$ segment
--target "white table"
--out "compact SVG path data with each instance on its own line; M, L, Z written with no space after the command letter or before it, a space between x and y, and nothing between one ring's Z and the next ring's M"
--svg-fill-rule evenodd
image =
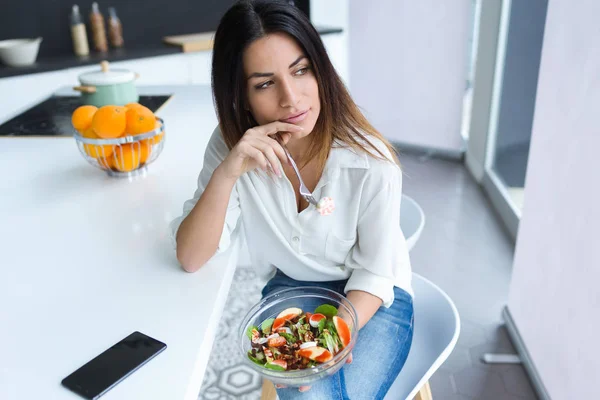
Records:
M140 88L142 94L176 93L160 114L166 125L166 144L163 152L144 177L137 179L112 178L91 166L80 155L73 138L0 138L0 399L75 399L80 398L60 385L62 378L136 329L166 343L167 349L105 395L106 400L125 399L196 399L235 268L239 245L213 260L195 274L188 274L179 267L167 233L168 223L181 212L183 202L193 194L202 162L204 149L217 122L208 85Z

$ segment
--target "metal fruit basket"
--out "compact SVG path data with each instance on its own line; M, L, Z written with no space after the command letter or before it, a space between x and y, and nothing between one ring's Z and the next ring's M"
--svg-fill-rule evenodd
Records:
M78 149L86 161L90 164L102 170L106 171L108 175L118 177L127 177L136 176L145 173L148 165L155 161L163 150L166 137L165 130L165 124L162 119L157 117L156 120L161 123L153 130L143 134L123 136L118 138L110 139L96 139L83 137L79 132L75 131L74 136Z

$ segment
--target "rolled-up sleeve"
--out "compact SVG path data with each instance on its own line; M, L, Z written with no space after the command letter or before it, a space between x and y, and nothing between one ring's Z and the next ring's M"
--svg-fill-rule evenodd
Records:
M402 187L402 174L399 169L395 169L384 178L374 179L380 182L370 186L373 194L359 217L357 229L358 241L348 255L345 263L346 267L353 270L345 288L345 293L354 290L364 291L380 298L384 307L390 307L394 300L394 286L400 286L412 295L411 282L411 270L406 241L400 227L400 210Z
M203 165L197 181L197 188L192 198L184 202L182 215L174 219L169 225L170 235L172 244L176 249L176 236L179 228L184 219L188 216L200 198L208 184L214 171L226 157L229 151L221 135L218 126L214 131L210 139L205 152ZM228 204L224 226L218 246L217 253L222 252L228 248L232 239L232 235L238 223L240 212L239 199L237 189L237 185L235 185L232 191Z

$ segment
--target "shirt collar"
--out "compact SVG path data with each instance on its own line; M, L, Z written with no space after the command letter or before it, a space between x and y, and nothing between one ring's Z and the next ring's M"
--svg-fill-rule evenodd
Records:
M332 147L325 166L322 177L315 189L316 190L334 180L338 178L342 169L369 169L369 163L367 154L362 151L358 152L346 144L336 142Z
M369 169L369 163L367 154L363 151L358 151L346 144L337 142L332 147L326 164L326 168L350 168Z

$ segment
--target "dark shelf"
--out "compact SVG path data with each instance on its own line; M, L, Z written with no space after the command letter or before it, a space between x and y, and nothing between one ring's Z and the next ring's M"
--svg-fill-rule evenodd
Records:
M155 47L149 48L111 50L106 53L92 53L88 56L84 57L79 57L72 55L61 57L39 57L35 65L24 67L9 67L0 64L0 78L55 71L65 69L97 64L103 60L112 62L160 56L181 53L181 49L177 46L160 44ZM322 27L316 27L318 32L322 35L340 33L344 30L340 28L320 26Z

